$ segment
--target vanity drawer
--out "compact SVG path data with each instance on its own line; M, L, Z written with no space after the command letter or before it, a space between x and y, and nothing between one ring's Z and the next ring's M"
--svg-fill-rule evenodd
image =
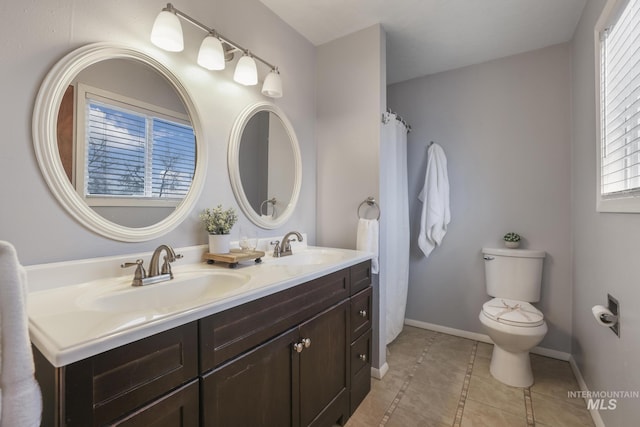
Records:
M351 278L350 295L354 295L367 287L371 285L371 261L369 260L353 266L350 268Z
M370 329L363 335L351 345L351 377L350 400L350 413L352 414L356 409L368 393L371 387L371 364L370 360L371 352L371 342L372 334Z
M238 355L262 343L311 317L325 309L348 297L349 291L349 269L344 269L320 278L213 315L199 321L200 335L200 371L205 372Z
M368 288L355 295L351 299L351 320L351 340L356 339L366 331L371 328L372 304L372 288L368 286Z
M75 426L104 425L137 408L197 377L197 324L193 322L182 326L100 354L64 367L64 389L66 405L63 425Z
M351 374L353 378L363 369L367 371L370 376L370 369L365 368L370 368L371 344L371 340L372 334L370 329L368 332L352 343L350 351L351 355Z
M124 427L155 426L159 427L164 426L199 427L199 380L197 379L184 386L165 395L148 405L109 425L113 427Z

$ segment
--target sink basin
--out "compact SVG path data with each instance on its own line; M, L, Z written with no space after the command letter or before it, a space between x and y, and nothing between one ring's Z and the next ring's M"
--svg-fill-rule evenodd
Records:
M240 291L246 286L250 279L249 275L223 271L211 271L194 273L188 272L182 273L169 281L138 287L130 287L130 279L120 280L115 284L97 288L87 292L78 297L77 304L86 310L112 312L149 311L167 312L199 306L212 300L221 298Z
M276 264L291 265L314 265L327 264L341 261L345 259L345 255L341 251L330 249L309 249L298 252L293 252L293 254L288 256L277 258L272 258L269 262Z

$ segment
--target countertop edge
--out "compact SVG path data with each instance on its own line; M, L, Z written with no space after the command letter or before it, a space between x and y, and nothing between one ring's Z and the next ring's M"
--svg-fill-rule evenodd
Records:
M62 367L123 345L128 344L228 309L278 292L287 289L368 260L372 258L372 254L351 250L347 250L353 252L353 257L327 266L314 271L287 278L274 284L262 286L244 293L220 299L204 305L173 314L163 318L147 322L125 330L117 331L112 334L64 348L60 348L42 331L29 320L29 331L32 343L54 367Z

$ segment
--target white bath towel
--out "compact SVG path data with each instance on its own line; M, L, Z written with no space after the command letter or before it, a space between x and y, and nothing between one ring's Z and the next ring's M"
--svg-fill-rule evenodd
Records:
M423 203L421 214L420 231L418 238L418 245L427 258L435 247L441 244L447 229L450 219L449 186L446 157L443 150L438 144L432 143L428 150L428 158L423 190L418 197Z
M358 222L357 231L357 238L356 249L362 251L370 252L374 254L372 261L372 274L378 274L379 270L378 261L379 249L379 223L377 219L366 219L360 218Z
M15 250L12 245L6 242L0 241L0 396L1 402L0 427L36 427L40 425L42 409L42 400L39 386L34 377L34 365L29 336L26 307L26 272L19 263Z

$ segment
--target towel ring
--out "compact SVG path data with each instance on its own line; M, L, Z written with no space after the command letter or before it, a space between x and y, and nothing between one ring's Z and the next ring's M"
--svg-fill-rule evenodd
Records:
M268 204L272 204L272 214L275 218L276 214L276 209L275 207L276 203L276 199L274 196L272 199L268 199L262 202L260 208L260 214L262 215L267 215L268 217ZM266 209L264 214L263 213L263 209L265 206L266 203Z
M379 220L380 218L381 210L374 197L370 196L369 196L358 206L357 213L358 218L363 218L360 214L361 207L362 208L365 204L370 207L374 206L377 210L377 218L375 219Z

